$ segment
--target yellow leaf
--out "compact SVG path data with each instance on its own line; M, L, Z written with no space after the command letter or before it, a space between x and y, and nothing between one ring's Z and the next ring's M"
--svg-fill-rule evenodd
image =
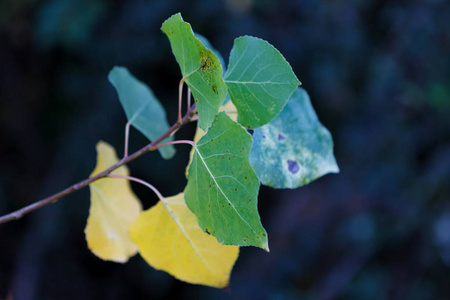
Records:
M237 109L234 105L230 99L225 105L220 106L219 111L225 111L228 116L234 121L236 122L237 120ZM201 128L197 126L196 132L193 140L195 144L196 143L205 135L205 133ZM185 170L185 174L187 177L189 166L191 164L195 149L193 147L190 152L189 161L189 162Z
M150 209L142 213L130 227L130 237L138 245L140 254L150 265L156 269L165 271L177 278L188 283L199 284L222 288L228 285L231 270L238 256L239 247L222 245L217 242L216 238L202 231L198 224L196 217L187 207L184 200L184 193L175 196L163 199Z
M226 103L226 104L221 106L219 109L219 111L225 111L228 116L234 121L237 122L237 109L234 104L233 104L231 100Z
M130 240L128 230L129 226L138 216L142 210L140 202L132 191L128 180L119 178L103 178L96 181L90 185L91 204L85 232L88 248L101 259L124 263L137 252L137 246ZM91 177L95 175L118 162L117 156L113 147L101 140L96 146L97 152L97 163L96 167L92 173ZM127 166L123 166L111 173L117 175L128 176L129 172Z

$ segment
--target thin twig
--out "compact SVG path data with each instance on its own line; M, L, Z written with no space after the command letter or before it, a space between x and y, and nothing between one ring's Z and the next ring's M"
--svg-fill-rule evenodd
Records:
M179 85L179 93L178 110L178 120L179 124L181 122L182 108L182 94L184 82L184 79L181 79Z
M127 157L128 155L128 149L129 139L129 135L130 127L131 123L128 121L125 127L125 140L124 153L124 157Z
M138 183L142 184L151 189L157 195L161 202L164 206L185 236L188 240L191 243L190 239L183 226L178 219L178 218L174 212L170 209L169 205L166 201L164 197L162 195L154 186L147 182L137 178L129 176L125 176L112 174L108 176L110 177L117 178L129 179L128 180L137 182Z
M6 215L0 217L0 224L19 219L28 213L46 205L56 202L61 198L89 185L91 183L107 176L113 171L121 166L126 164L148 152L153 151L159 148L158 144L162 141L167 138L175 131L184 125L192 121L196 106L194 104L191 108L181 120L181 122L177 122L167 131L157 139L135 152L123 158L117 163L92 177L83 180L51 196L31 204L23 208Z
M194 115L191 119L191 121L195 121L198 120L198 115Z
M123 175L111 174L107 176L113 178L118 178L127 179L131 181L134 181L141 184L146 186L152 190L158 197L161 201L164 198L160 192L152 185L149 183L143 180L139 179L135 177L127 176Z
M188 86L187 93L187 110L190 110L191 106L191 91L189 87Z
M155 146L153 150L158 149L158 148L170 145L179 144L188 144L194 147L195 147L195 142L188 140L178 140L176 141L172 141L157 145L158 146Z

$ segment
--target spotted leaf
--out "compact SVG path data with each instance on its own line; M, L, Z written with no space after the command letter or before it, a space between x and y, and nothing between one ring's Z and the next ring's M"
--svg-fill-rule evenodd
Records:
M308 95L304 89L298 88L294 93L281 113L271 122L255 130L253 136L253 143L250 158L250 162L258 177L263 184L276 188L296 188L304 185L328 173L335 173L340 172L333 154L333 142L330 132L320 123L312 106Z
M253 246L260 247L268 251L267 233L262 226L257 208L257 198L259 187L259 181L249 163L249 157L252 139L245 129L230 119L225 112L220 112L213 124L206 134L197 142L194 155L188 171L188 182L185 192L186 204L197 217L201 228L205 231L216 237L219 242L228 245Z

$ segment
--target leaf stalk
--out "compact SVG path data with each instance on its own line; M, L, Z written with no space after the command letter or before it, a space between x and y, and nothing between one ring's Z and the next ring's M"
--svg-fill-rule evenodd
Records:
M57 202L61 198L81 189L87 186L93 182L102 178L109 176L111 172L143 155L148 152L153 151L164 145L168 145L170 143L176 144L177 141L167 143L159 145L162 141L170 136L184 125L193 121L196 110L196 105L194 104L186 113L179 123L178 121L168 130L158 138L130 155L124 157L117 163L94 176L85 179L53 195L38 201L6 215L0 217L0 224L19 219L31 212L49 204Z

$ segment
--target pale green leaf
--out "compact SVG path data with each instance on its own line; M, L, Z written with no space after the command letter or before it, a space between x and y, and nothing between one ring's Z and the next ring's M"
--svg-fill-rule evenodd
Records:
M225 82L232 100L238 111L238 122L247 128L256 128L268 123L280 113L290 96L300 84L291 67L279 51L267 42L261 39L248 36L236 38L230 55L230 59L228 69L225 75Z
M163 107L148 86L134 77L125 67L114 67L109 74L108 79L115 88L118 94L121 104L125 111L128 121L145 136L151 141L156 140L170 128L166 117L166 113ZM163 158L168 159L173 157L176 151L172 145L158 148ZM173 140L172 136L171 138L164 139L163 143Z
M196 38L189 23L183 21L181 14L177 13L163 23L161 30L166 34L170 41L173 52L182 72L183 78L191 90L195 100L199 117L199 127L206 131L211 125L218 112L218 108L224 101L226 96L227 90L222 78L222 68L218 59L210 49L206 48L198 38Z
M188 182L185 192L186 204L197 217L200 225L203 230L216 237L219 242L227 245L256 246L268 250L267 234L261 224L257 208L257 197L260 183L249 163L249 158L252 139L245 129L230 119L225 112L220 112L210 129L196 144L196 150L188 171Z
M335 173L340 172L333 154L333 142L330 132L320 123L312 106L308 95L304 89L298 88L294 93L281 113L272 121L268 124L255 130L253 136L253 144L250 157L250 162L258 177L263 184L276 188L296 188L304 185L328 173Z

